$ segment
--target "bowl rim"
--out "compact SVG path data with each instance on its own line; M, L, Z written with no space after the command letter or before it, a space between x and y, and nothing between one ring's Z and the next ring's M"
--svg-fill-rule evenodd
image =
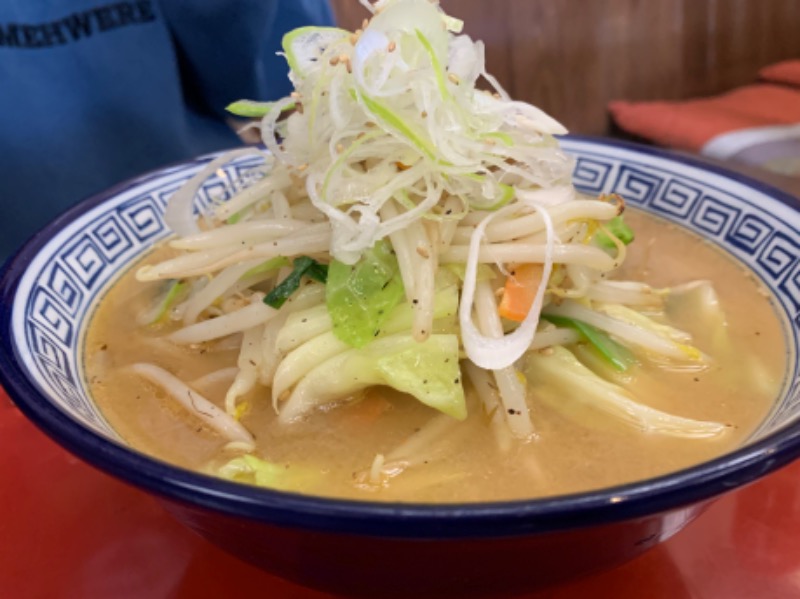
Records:
M410 539L499 538L560 531L580 527L604 525L670 511L707 500L755 480L800 457L800 422L796 421L750 445L686 469L642 481L579 493L535 499L455 504L394 503L330 498L259 488L189 471L137 452L91 431L53 405L25 374L11 336L11 309L13 297L28 264L55 232L80 215L116 195L158 177L176 166L188 166L209 160L209 155L169 165L123 182L68 209L32 237L3 266L0 276L0 383L19 409L54 441L102 471L171 502L274 525L338 533ZM566 140L623 149L694 167L726 177L769 196L800 212L800 202L790 194L757 180L695 158L631 142L591 136L569 135Z

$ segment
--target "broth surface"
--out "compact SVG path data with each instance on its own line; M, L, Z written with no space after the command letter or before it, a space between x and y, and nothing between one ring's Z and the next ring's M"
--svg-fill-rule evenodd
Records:
M727 318L729 341L725 355L714 355L710 349L713 341L700 316L687 312L670 313L674 325L693 334L695 345L713 356L712 366L701 372L671 372L644 366L633 391L639 401L679 416L729 423L728 433L715 440L694 440L644 434L602 415L591 429L571 422L536 398L551 391L531 381L530 404L538 438L501 455L474 400L470 401L470 418L460 426L463 432L439 443L426 462L410 469L378 488L357 484L357 474L369 468L376 454L387 453L415 433L437 413L413 399L383 388L372 389L360 401L317 412L300 423L282 427L272 411L269 389L260 387L245 398L253 408L242 420L258 439L257 455L272 462L307 470L325 481L324 495L386 501L463 502L528 498L584 491L657 476L713 458L742 443L765 417L782 388L787 359L785 338L767 292L751 275L709 243L677 227L629 209L625 217L637 233L624 266L614 278L644 281L655 287L667 287L698 279L712 280ZM158 337L166 331L136 325L136 318L154 292L152 287L137 282L131 269L99 304L86 338L86 370L94 397L110 424L133 447L165 461L200 470L235 456L219 454L224 441L155 387L120 367L136 362L154 362L190 384L211 371L235 365L239 349L222 343L198 350L177 347ZM203 395L221 406L227 382L204 387Z

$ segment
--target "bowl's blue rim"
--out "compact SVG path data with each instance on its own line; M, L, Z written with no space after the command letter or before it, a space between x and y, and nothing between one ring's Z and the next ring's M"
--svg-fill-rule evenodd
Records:
M34 236L5 264L0 275L0 382L22 412L55 441L99 469L165 499L238 517L277 525L337 533L413 539L445 539L518 536L606 524L661 513L703 501L753 481L800 457L800 423L787 427L754 444L718 458L678 472L640 482L578 494L531 500L453 505L397 504L331 499L256 488L190 472L133 451L88 430L50 403L27 377L18 363L18 354L11 341L11 301L27 265L48 239L66 223L111 197L160 175L172 165L124 182L69 209ZM800 202L791 195L749 177L669 151L630 142L585 136L571 136L567 139L603 146L617 147L714 172L748 186L798 210ZM200 157L193 162L208 161L209 157Z

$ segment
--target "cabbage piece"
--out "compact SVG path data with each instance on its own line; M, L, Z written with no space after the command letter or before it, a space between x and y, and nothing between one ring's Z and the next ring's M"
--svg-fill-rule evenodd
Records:
M326 290L326 302L333 325L333 330L337 338L356 348L362 347L374 339L383 323L404 296L404 290L397 260L388 243L380 241L367 251L357 263L351 266L335 260L329 266Z
M588 427L597 427L596 417L598 412L616 418L619 422L649 433L688 438L716 438L726 431L726 426L720 423L696 420L672 415L634 401L624 389L599 377L585 366L569 351L561 347L555 347L546 355L535 351L527 355L526 374L529 380L545 384L555 390L556 394L540 393L539 398L571 420Z
M433 334L425 342L418 342L409 334L400 334L379 339L360 349L351 349L323 362L301 379L280 411L280 422L287 423L297 420L314 408L335 401L371 386L385 385L409 394L425 404L459 420L466 418L466 405L459 365L459 348L458 337L453 334Z
M727 319L719 298L711 282L707 280L701 280L688 283L669 289L666 301L666 307L667 313L672 313L677 316L684 314L692 314L695 321L704 323L702 329L696 331L697 336L701 337L712 348L714 357L721 358L733 352L733 347L730 342Z
M340 340L327 328L321 331L322 322L315 322L305 315L309 311L291 315L281 333L287 332L286 340L304 338L303 342L291 345L292 349L281 362L276 370L272 384L273 405L277 406L279 397L294 385L316 366L329 359L350 349L348 345ZM455 315L458 308L458 290L455 284L436 292L434 299L434 333L455 333L455 322L450 326L446 319ZM408 302L398 305L380 329L380 335L388 335L407 331L411 328L413 319L413 309ZM307 327L316 330L316 334L306 338L301 337Z
M632 243L635 237L634 231L631 228L624 220L622 214L609 220L605 225L607 231L613 236L626 245ZM594 239L598 246L607 249L612 250L616 248L616 244L606 232L601 229L595 234Z
M230 480L278 490L303 491L312 490L319 487L322 476L321 473L305 467L276 464L263 460L252 455L243 455L229 461L217 470L217 474L221 477Z

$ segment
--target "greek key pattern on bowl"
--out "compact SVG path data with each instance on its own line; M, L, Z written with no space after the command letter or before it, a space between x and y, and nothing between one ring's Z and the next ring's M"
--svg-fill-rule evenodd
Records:
M754 271L771 292L786 325L791 356L796 357L800 352L796 331L800 326L800 234L796 218L782 218L773 207L781 205L767 194L722 176L713 174L681 162L643 156L637 152L619 148L604 149L602 156L597 154L584 142L567 140L565 149L580 156L579 160L591 160L592 171L575 170L575 185L586 193L620 193L627 202L694 231L724 248ZM782 399L753 435L760 437L800 416L800 375L796 360L789 359L786 390ZM598 172L603 172L604 187L597 187Z
M38 270L29 277L30 284L19 297L25 301L21 319L15 318L15 325L22 325L28 351L26 362L38 384L56 398L65 410L106 436L117 437L91 400L84 379L81 361L83 337L93 307L110 282L114 280L155 243L169 235L163 216L168 198L203 165L195 162L134 183L96 208L81 215L46 245L37 258ZM260 159L248 157L221 170L200 189L195 202L195 211L226 199L239 186L261 176Z
M83 369L75 356L80 356L84 330L94 304L113 280L156 242L170 234L163 220L163 210L170 195L203 165L200 161L166 170L133 183L102 204L82 214L49 241L34 260L15 303L15 331L26 339L29 353L24 362L39 385L59 399L64 409L106 435L115 436L90 399L83 377ZM617 192L629 203L698 233L730 252L750 268L773 294L776 307L786 325L791 358L799 355L796 330L800 327L800 238L797 215L766 193L730 178L683 162L601 142L567 139L562 142L566 151L576 157L575 186L589 194ZM195 201L197 209L225 199L242 180L251 181L261 176L257 158L247 157L226 168L202 186ZM780 402L754 435L760 436L800 416L800 374L795 359L790 359L786 390Z

